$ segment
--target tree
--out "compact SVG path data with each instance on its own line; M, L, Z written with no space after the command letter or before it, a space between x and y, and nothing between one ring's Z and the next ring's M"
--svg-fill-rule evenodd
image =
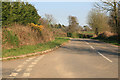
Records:
M2 2L2 24L8 24L12 21L7 20L10 18L10 9L11 7L10 2Z
M120 38L120 2L119 0L118 7L118 32Z
M71 33L76 32L79 26L79 24L76 17L74 16L69 16L69 21L68 32Z
M19 2L11 2L10 5L11 5L10 12L10 16L9 20L12 22L10 23L15 22L19 22L21 17L21 13L20 15L21 9L21 3Z
M108 18L105 13L100 12L99 10L93 9L89 12L88 19L88 23L91 28L92 28L96 35L97 35L101 32L103 32L107 30L108 30L109 26L108 28Z
M45 14L46 21L47 19L49 23L49 27L50 25L51 24L55 24L56 23L54 17L53 16L49 14Z
M111 0L113 1L106 0L102 1L104 0L101 0L102 4L100 4L96 3L95 6L96 7L100 9L105 11L113 13L112 14L112 20L114 21L113 25L114 23L114 27L112 24L112 26L116 32L117 33L119 34L117 35L120 35L118 30L119 28L118 23L119 25L118 18L118 6L120 6L120 2L117 2L120 0ZM111 27L111 24L110 25Z
M118 22L119 24L118 24L120 28L120 1L119 0L118 12Z
M78 27L78 31L77 29L78 33L82 33L80 32L84 31L83 27L79 25Z
M20 24L24 24L25 25L29 23L36 23L34 24L38 23L38 21L40 17L38 13L37 12L36 8L32 5L28 3L20 2L2 2L2 21L3 25L6 25L11 24L15 22L16 22Z
M0 30L1 30L2 24L2 2L0 0ZM1 31L0 31L0 32L1 32Z
M62 28L62 25L60 24L58 24L58 28Z

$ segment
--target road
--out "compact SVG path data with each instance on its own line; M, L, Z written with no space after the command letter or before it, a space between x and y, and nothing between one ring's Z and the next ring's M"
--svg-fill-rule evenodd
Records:
M118 47L114 46L110 44L104 43L99 41L88 39L71 39L71 41L65 45L47 54L37 56L29 57L21 59L7 61L3 61L2 65L3 73L2 71L3 77L4 78L118 78Z

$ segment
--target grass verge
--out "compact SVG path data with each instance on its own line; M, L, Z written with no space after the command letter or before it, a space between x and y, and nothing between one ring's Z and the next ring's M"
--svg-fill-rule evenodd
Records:
M60 45L63 43L67 42L69 39L67 38L56 38L54 39L56 40L45 43L40 43L36 45L29 45L23 46L18 48L6 49L2 51L2 57L8 57L17 56L24 55L30 53L38 52L50 49Z

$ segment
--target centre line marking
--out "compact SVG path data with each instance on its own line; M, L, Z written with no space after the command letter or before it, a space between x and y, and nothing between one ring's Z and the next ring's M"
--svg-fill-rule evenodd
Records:
M113 61L109 59L99 52L97 53L102 56L104 58L110 62L111 62Z
M89 46L93 49L96 49L92 46Z

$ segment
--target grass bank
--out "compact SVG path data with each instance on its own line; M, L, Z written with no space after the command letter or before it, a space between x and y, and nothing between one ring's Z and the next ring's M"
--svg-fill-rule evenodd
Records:
M23 46L18 48L6 49L2 51L2 57L8 57L17 56L24 55L30 53L38 52L50 49L60 45L63 43L67 42L69 39L67 38L55 38L55 40L54 41L50 41L46 43L40 43L36 45L29 45Z

